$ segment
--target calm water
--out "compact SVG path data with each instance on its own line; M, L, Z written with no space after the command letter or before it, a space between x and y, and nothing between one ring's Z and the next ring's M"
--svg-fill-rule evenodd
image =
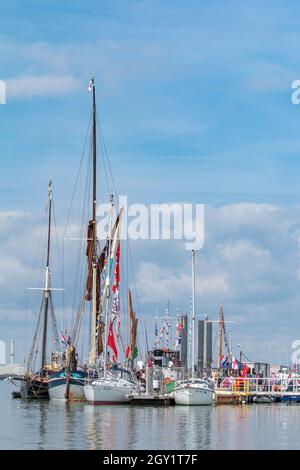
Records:
M11 399L12 386L4 382L0 382L0 449L164 449L300 449L300 405L266 404L254 405L203 407L179 407L161 408L116 406L96 407L85 404L67 404L49 401L41 402L26 402L16 399Z

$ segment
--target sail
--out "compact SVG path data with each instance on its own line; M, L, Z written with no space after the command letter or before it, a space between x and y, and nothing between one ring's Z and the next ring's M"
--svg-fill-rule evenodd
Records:
M88 271L86 285L86 292L85 297L87 301L91 301L92 299L92 269L93 247L93 243L94 225L94 221L90 220L88 225L87 234L87 240L86 255L88 259Z
M102 313L104 311L105 299L107 298L109 286L109 280L107 279L104 285L103 291L101 294L101 275L108 262L110 267L111 266L116 255L117 243L119 239L121 215L122 215L123 210L122 208L117 216L109 237L105 244L97 261L96 278L96 306L95 329L95 346L94 351L90 358L90 362L93 363L96 357L100 356L104 350L103 339L103 334L105 330L105 326ZM93 290L93 259L94 255L93 246L94 225L93 221L90 221L88 226L87 235L87 242L86 253L88 265L86 284L86 288L85 299L92 302L93 298L92 292Z
M87 234L87 242L86 253L88 265L88 268L86 284L86 292L85 297L87 301L92 301L92 284L93 286L92 277L92 270L93 248L93 244L94 224L93 220L90 220L88 225ZM105 264L105 260L107 259L109 246L109 240L107 240L103 249L98 259L97 268L98 273L97 278L99 275L99 282L100 280L100 276L104 268ZM119 225L120 220L121 210L117 217L111 232L110 237L111 241L114 238ZM99 299L100 297L100 291L99 293Z
M129 326L129 353L128 357L131 361L132 365L136 356L136 352L137 332L138 320L135 315L133 308L132 302L132 298L130 289L128 289L128 304Z

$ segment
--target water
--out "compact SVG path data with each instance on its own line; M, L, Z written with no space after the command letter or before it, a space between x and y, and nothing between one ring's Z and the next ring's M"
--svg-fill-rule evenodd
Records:
M170 407L162 408L119 406L94 406L86 404L68 404L50 401L34 401L28 402L11 398L11 392L14 388L5 382L0 382L0 449L172 449L300 449L300 406L281 404L258 404L234 406L224 405L209 407Z

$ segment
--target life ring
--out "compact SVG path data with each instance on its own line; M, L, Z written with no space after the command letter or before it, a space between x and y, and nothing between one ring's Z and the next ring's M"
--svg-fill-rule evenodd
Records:
M172 381L170 377L165 377L164 380L164 384L166 385L170 385Z

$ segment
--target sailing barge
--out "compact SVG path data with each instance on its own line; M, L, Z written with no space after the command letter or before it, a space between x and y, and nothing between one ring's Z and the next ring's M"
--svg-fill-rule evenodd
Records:
M47 238L46 264L45 271L45 283L43 288L34 288L34 290L42 290L42 298L37 320L26 370L25 374L21 382L20 391L21 398L45 399L49 399L48 386L49 375L58 367L58 364L61 359L61 355L58 351L59 347L58 333L56 319L53 306L52 295L52 290L62 290L52 288L51 283L50 257L51 251L51 236L52 214L52 181L50 180L48 187L48 198L47 205L48 215ZM52 331L54 334L54 344L56 352L52 352L51 357L51 365L47 360L48 333L49 329L49 323L52 323ZM35 363L40 347L41 351L40 365L37 371L35 369ZM40 331L42 328L41 343L39 341Z

